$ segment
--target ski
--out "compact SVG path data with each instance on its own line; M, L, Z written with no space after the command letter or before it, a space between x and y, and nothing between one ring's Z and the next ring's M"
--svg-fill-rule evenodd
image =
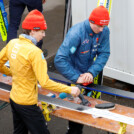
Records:
M134 93L132 92L130 92L114 88L102 85L99 85L92 84L88 85L88 87L81 85L81 87L87 90L89 90L101 92L105 94L114 95L112 96L117 96L130 99L134 99ZM48 74L50 78L51 79L55 81L63 83L69 85L74 84L74 83L66 79L66 78L59 74L51 72L48 72ZM75 85L77 85L76 82Z
M109 12L110 15L111 12L112 0L98 0L97 6L102 6L106 7Z
M0 31L3 42L4 41L8 40L7 39L8 23L7 16L7 13L6 13L4 5L3 0L0 0Z
M98 108L93 108L85 106L78 104L63 100L55 98L52 98L45 95L39 94L38 97L39 101L46 102L46 103L54 105L58 107L74 111L86 114L88 114L98 117L106 118L112 120L119 122L125 123L130 125L134 125L134 118L119 114L115 113L105 110L97 109ZM0 83L0 89L3 90L10 92L11 88L11 85L6 84L4 83Z
M69 102L69 101L60 100L60 99L53 98L39 94L39 100L42 101L46 102L53 105L67 109L83 113L88 114L90 114L97 117L101 117L109 119L120 122L125 123L130 125L134 125L134 118L133 118L126 116L114 113L111 112L107 110L103 110L95 108L93 108L89 107L74 103Z

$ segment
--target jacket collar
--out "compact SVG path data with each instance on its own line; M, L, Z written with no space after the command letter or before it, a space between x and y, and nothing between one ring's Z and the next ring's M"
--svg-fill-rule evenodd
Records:
M88 33L90 37L93 37L95 33L93 31L90 26L90 24L88 18L85 22L85 26Z
M34 44L37 45L37 42L35 38L29 35L23 34L21 34L20 37L23 37L29 40Z

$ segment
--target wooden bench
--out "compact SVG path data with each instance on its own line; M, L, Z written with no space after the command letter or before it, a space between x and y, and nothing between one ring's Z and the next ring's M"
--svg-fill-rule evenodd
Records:
M91 115L78 112L69 110L63 108L59 108L52 112L52 115L65 119L73 121L79 123L89 126L90 126L107 131L109 132L122 134L124 133L119 132L119 131L121 127L119 123L120 122L118 122L104 118L95 118ZM129 107L124 106L116 104L116 107L112 112L127 116L132 117L134 118L134 109ZM5 91L0 88L0 100L7 102L9 102L9 92L7 91ZM89 100L91 103L92 104L91 107L93 107L97 104L105 103L106 101L101 100L88 97L85 96L85 98ZM12 81L11 77L3 77L2 73L1 75L0 73L0 82L6 83L11 85ZM130 125L127 125L126 129L126 133L124 134L134 134L134 126ZM50 90L46 90L46 89L39 88L39 94L46 95L51 92ZM80 100L77 98L72 102L76 103L80 103ZM53 93L58 97L58 93L52 92ZM69 101L66 99L65 99L65 100Z

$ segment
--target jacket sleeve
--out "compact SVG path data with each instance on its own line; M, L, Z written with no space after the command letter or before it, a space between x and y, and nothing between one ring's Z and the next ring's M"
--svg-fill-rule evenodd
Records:
M72 93L71 92L71 87L65 85L60 83L55 82L49 79L49 77L47 73L47 63L42 52L40 51L37 52L37 51L33 54L32 52L31 57L31 61L33 69L33 70L35 73L37 79L42 87L46 89L55 91L60 92Z
M62 44L57 52L56 57L55 55L54 63L57 70L65 77L70 80L74 82L76 82L78 78L81 73L77 70L74 68L73 63L75 61L71 61L71 56L75 56L75 52L80 43L80 38L76 32L73 32L77 30L75 30L72 28L68 33Z
M97 57L93 64L89 67L88 72L92 73L93 77L96 77L99 73L100 72L102 71L104 67L107 62L110 55L110 46L109 35L110 33L108 28L107 28L102 38L102 40L99 46L98 45Z
M8 60L7 54L7 50L8 46L7 46L3 48L0 53L0 72L7 75L12 76L12 74L10 70L10 68L9 68L4 65Z

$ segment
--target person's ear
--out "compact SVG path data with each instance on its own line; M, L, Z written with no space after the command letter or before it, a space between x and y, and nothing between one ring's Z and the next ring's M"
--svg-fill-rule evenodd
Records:
M32 36L35 32L35 30L31 30L30 35Z

